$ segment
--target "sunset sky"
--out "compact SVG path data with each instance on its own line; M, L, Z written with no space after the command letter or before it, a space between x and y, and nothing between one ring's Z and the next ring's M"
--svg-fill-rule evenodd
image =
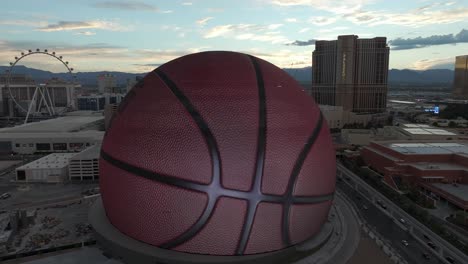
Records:
M176 57L195 52L209 50L228 50L244 52L263 58L281 67L303 67L311 65L311 54L314 49L314 40L334 40L338 35L355 34L363 38L386 36L391 47L390 68L428 69L433 68L453 68L455 55L468 54L468 0L439 1L425 0L238 0L127 1L55 0L16 0L2 2L0 24L0 65L6 65L23 51L39 48L54 51L66 58L77 71L96 71L101 70L135 72L146 72ZM20 64L27 66L55 71L64 71L58 62L45 55L25 57Z

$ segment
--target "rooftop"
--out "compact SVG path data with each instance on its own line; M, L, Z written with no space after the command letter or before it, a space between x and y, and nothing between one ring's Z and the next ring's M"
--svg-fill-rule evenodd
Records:
M419 128L403 128L405 131L413 135L429 135L448 136L455 136L456 134L454 133L443 129L427 128L417 127Z
M410 163L410 165L418 169L423 170L464 170L468 171L468 168L459 164L455 163L451 163L433 162L418 162L414 163Z
M434 183L431 185L437 188L449 193L454 196L464 201L468 201L468 185L457 184L456 186L452 185L453 184Z
M44 157L17 168L17 170L36 169L40 169L55 168L59 169L68 166L70 158L74 157L77 153L54 153Z
M75 155L72 159L73 160L92 159L94 159L99 158L100 154L101 146L101 144L98 144L91 146L80 152Z
M84 128L89 125L93 124L99 121L104 119L104 116L89 115L91 116L66 116L53 119L46 120L38 122L29 123L13 127L1 128L0 133L26 133L55 132L69 132L78 131Z
M98 141L102 140L105 132L104 131L100 131L88 130L90 131L70 132L46 132L40 133L18 132L0 132L0 141L6 141L4 140L10 141L14 139L32 139L34 140L55 138L59 139L70 138L90 138Z
M393 150L403 154L453 154L457 153L462 154L468 154L468 145L464 143L455 142L451 143L445 142L437 143L392 143L384 144Z
M424 124L402 124L403 127L408 128L431 128L431 126Z

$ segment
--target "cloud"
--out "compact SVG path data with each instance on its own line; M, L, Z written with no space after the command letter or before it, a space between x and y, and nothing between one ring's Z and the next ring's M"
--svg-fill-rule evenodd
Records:
M328 17L319 16L317 17L313 17L308 20L308 22L313 24L315 25L322 26L331 24L336 22L337 20L336 18Z
M439 69L454 69L455 59L454 57L445 57L447 58L426 59L419 60L413 63L410 67L411 69L418 70Z
M316 40L314 39L309 39L311 40L303 41L297 40L291 43L286 44L289 46L306 46L315 45Z
M224 12L224 9L222 8L207 8L206 11L212 13L217 13Z
M337 14L348 14L360 9L367 4L374 0L325 0L327 1L321 0L263 0L271 4L285 7L298 6L305 6L320 10L324 10L325 11Z
M303 28L298 31L300 33L304 33L310 30L310 28Z
M186 6L190 6L194 4L191 2L183 2L182 5Z
M95 32L87 31L82 31L75 34L80 35L82 35L89 36L97 34Z
M126 10L141 11L145 11L158 12L159 10L157 7L151 4L146 3L138 1L105 1L94 4L94 7L101 8L111 9Z
M206 25L208 21L213 19L213 17L205 17L207 18L203 18L201 19L196 21L197 24L201 26L202 26Z
M464 21L468 21L468 8L457 5L453 1L445 3L439 2L424 5L418 8L404 12L391 12L383 10L368 10L365 8L376 0L284 0L262 0L270 4L284 7L299 6L308 7L334 14L330 17L336 20L342 18L359 25L375 26L384 24L391 25L398 25L417 28L418 27L437 24L447 24ZM319 20L317 25L322 25Z
M280 50L273 52L266 52L261 49L252 49L247 51L240 51L246 53L247 53L265 60L270 62L281 68L299 68L308 66L312 66L311 65L310 51L307 50L299 52L285 49L286 50Z
M0 65L7 65L9 61L23 51L33 48L49 49L64 57L77 72L94 71L120 71L137 73L148 72L162 64L181 56L189 54L214 49L209 46L204 46L188 49L130 49L126 47L112 45L105 43L95 43L83 45L60 42L55 41L51 42L37 41L13 41L5 40L0 38ZM299 63L304 63L304 66L310 66L311 63L309 50L300 51L284 49L269 52L262 48L252 48L247 50L243 49L233 50L256 56L266 60L280 67L289 67L292 65L299 67ZM42 55L33 55L21 64L28 67L39 68L55 72L64 72L64 67L60 63L51 58L47 58Z
M298 21L298 19L294 18L287 18L283 21L290 23L297 23Z
M47 24L47 22L43 21L25 20L18 19L16 20L0 20L0 25L20 26L34 27L41 26L46 26Z
M319 29L318 32L323 33L327 33L339 31L343 31L349 29L348 27L340 26L341 27L336 27L323 29Z
M342 17L356 24L372 26L383 25L398 25L416 28L430 25L441 24L449 24L464 21L468 21L468 8L434 9L434 5L430 5L426 6L423 6L422 9L417 9L404 13L395 13L379 11L356 10L352 13L346 14Z
M288 41L286 37L282 35L279 31L274 31L282 26L282 24L259 25L257 24L229 24L225 25L219 25L211 28L202 34L204 38L213 38L220 37L236 39L241 40L249 40L266 42L270 42L274 44L279 43L287 43Z
M158 67L164 64L165 63L150 63L146 64L134 64L132 65L138 66L153 67Z
M38 31L50 32L57 31L68 31L72 30L93 29L97 29L115 31L124 31L129 29L122 26L115 22L100 20L96 20L94 21L60 21L55 24L50 24L37 28Z
M125 47L117 46L105 43L95 43L83 45L58 42L30 41L10 41L0 39L0 65L7 65L9 61L23 51L33 48L48 49L55 52L69 62L71 67L75 68L76 72L91 71L100 71L105 70L110 71L143 72L147 72L154 69L156 64L162 64L178 57L192 53L201 51L207 49L204 47L189 49L174 50L168 49L164 50L158 49L130 49ZM29 67L45 69L54 72L63 72L65 67L51 58L45 58L44 55L34 55L29 57L26 61L21 61L22 65Z
M408 39L399 38L389 41L389 43L392 47L393 50L400 50L421 48L431 46L449 44L468 43L468 30L462 29L458 34L454 35L455 34L439 35L433 35L429 37L406 38Z

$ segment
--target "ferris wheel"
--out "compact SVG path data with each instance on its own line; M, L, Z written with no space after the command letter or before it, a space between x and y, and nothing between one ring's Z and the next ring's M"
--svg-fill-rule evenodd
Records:
M70 87L74 88L79 86L76 80L76 76L73 72L73 68L69 67L69 62L64 60L62 56L58 56L55 52L50 52L46 49L43 50L37 49L35 50L28 50L28 52L21 52L22 55L14 57L15 61L9 63L10 67L5 71L5 87L9 93L9 97L17 111L23 114L26 114L25 123L27 123L30 116L53 117L62 114L73 107L73 89L67 89L66 87ZM69 75L71 80L65 87L66 98L66 105L61 107L57 106L54 94L51 97L51 88L49 84L35 84L33 95L27 98L27 104L21 104L20 92L16 88L12 82L12 76L14 68L22 59L28 56L39 55L37 54L46 55L57 60L65 67L66 71Z

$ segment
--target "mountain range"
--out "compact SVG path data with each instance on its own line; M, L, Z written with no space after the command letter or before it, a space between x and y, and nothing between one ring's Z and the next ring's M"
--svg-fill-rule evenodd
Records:
M438 84L451 85L453 81L454 71L447 69L433 69L421 71L411 70L405 69L401 70L397 69L391 69L389 72L389 84L398 85L413 84L417 85L434 84ZM94 87L97 86L97 77L102 74L111 74L115 76L118 86L125 86L128 79L135 79L136 76L143 76L147 73L141 73L137 74L133 73L118 72L112 71L101 71L97 72L81 72L75 73L77 81L81 83L84 86ZM47 71L31 68L24 66L15 66L13 72L16 73L30 75L37 83L54 77L66 80L70 80L70 75L67 73L54 73ZM283 69L300 82L306 82L308 83L312 81L312 67L307 67L303 68L289 68ZM0 66L0 73L4 73L9 67L7 66Z
M433 69L418 71L420 70L398 69L391 69L388 76L389 84L421 84L419 85L428 84L442 84L451 85L453 81L454 75L454 71L447 69ZM290 69L283 69L287 72L297 80L303 82L312 82L312 67L304 67L306 68Z

